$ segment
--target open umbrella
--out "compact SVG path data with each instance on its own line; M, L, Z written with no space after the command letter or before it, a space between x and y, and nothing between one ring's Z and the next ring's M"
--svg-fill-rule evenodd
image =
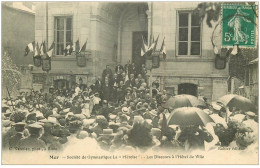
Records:
M240 109L244 111L245 112L250 111L254 111L255 113L256 109L253 103L248 99L242 96L234 94L229 94L224 96L223 96L216 101L224 104L224 105L229 107L231 108L235 107Z
M182 108L178 108L171 112L171 114L168 119L167 124L170 125L178 125L182 126L197 125L205 126L208 122L214 122L212 118L202 110L196 107L180 107Z
M206 107L206 105L204 101L197 98L197 97L190 95L184 94L180 94L182 95L177 95L173 97L170 98L165 104L165 108L167 108L171 110L181 107L197 107L201 106L202 107Z

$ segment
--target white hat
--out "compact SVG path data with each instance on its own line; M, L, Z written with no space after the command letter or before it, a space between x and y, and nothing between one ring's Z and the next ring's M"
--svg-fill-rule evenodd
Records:
M69 112L68 114L67 112L66 118L69 116L73 116L75 114L71 112Z
M216 103L218 102L212 102L212 105L213 109L218 110L219 111L222 107L218 104Z
M81 120L86 118L84 114L75 114L75 116L80 118Z
M36 111L36 117L44 117L42 113L38 111Z
M60 125L59 124L57 118L49 116L48 119L48 121L54 124Z
M254 112L250 111L246 112L245 114L251 117L255 117L256 115Z
M125 107L123 107L122 110L123 113L128 113L129 112L129 108Z
M208 109L203 109L204 112L209 115L210 113L211 115L211 111Z
M70 110L70 108L67 108L62 111L66 112L69 112Z
M88 126L94 123L95 121L95 119L84 119L82 120L83 122L83 126Z
M134 116L134 122L137 122L142 123L144 120L145 119L141 116Z
M79 139L83 139L89 136L88 133L89 132L84 131L80 131L79 135L78 136Z
M116 119L117 115L115 115L111 114L110 116L109 114L109 118L113 120Z
M149 114L154 115L152 116L157 116L157 111L154 109L150 111Z

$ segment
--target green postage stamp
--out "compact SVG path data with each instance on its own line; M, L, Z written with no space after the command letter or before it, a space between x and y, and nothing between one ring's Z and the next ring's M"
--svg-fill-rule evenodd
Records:
M241 47L248 47L252 48L255 47L256 43L255 39L256 35L256 22L255 24L256 16L256 7L254 6L249 5L227 4L223 4L222 7L222 46L225 47L236 45L238 45Z

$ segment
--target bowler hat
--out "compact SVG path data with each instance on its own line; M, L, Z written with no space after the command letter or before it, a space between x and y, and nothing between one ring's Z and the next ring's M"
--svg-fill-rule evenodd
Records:
M41 125L37 123L32 123L34 124L29 124L28 127L29 132L31 135L38 134L43 127Z
M31 113L27 115L26 120L27 123L32 123L36 122L37 118L36 117L36 113Z

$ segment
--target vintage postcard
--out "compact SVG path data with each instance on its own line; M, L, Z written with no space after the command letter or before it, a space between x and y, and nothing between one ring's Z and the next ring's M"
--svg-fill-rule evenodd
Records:
M1 125L2 129L2 165L37 164L106 164L156 164L160 165L179 164L233 164L237 165L248 164L259 164L258 129L258 16L258 2L112 2L71 2L67 1L29 2L7 2L1 3L2 15L2 101Z

